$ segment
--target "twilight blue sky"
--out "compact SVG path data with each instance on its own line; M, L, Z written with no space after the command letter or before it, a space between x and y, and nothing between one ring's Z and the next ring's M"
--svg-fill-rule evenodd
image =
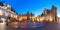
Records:
M34 13L35 15L36 16L41 14L42 13L43 13L44 8L51 9L52 5L55 5L57 8L58 15L60 18L60 11L59 13L60 9L60 0L0 0L1 1L5 1L6 4L10 4L13 8L14 10L15 8L15 11L19 14L23 14L29 11L30 12Z

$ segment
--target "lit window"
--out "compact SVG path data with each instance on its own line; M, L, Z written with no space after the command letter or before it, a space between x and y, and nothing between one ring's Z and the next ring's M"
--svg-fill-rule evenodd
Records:
M13 17L13 14L11 14L11 17Z
M5 16L8 16L8 13L6 13Z
M7 9L7 7L4 8Z
M3 15L3 13L1 9L0 11L0 15Z

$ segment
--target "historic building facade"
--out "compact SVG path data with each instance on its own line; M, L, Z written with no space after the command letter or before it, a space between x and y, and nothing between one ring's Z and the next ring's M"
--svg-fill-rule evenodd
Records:
M36 18L34 15L34 14L27 12L26 14L22 14L18 15L9 4L7 6L4 2L0 2L0 20L6 20L8 16L9 16L16 19L20 21L23 20L25 20L30 21L28 20L36 21L34 20L39 21L45 21L43 20L48 21L59 21L56 19L60 19L57 17L57 7L53 6L52 7L51 9L44 9L44 13L40 15L39 14Z
M6 20L8 16L13 17L11 18L16 18L17 20L17 16L18 16L13 9L9 4L7 6L4 2L0 2L0 20Z
M38 19L37 21L43 21L43 20L48 21L58 21L57 18L57 7L53 6L52 5L52 9L48 10L50 9L45 9L43 15L41 15L37 16L37 20Z
M34 18L34 14L28 12L25 14L20 14L18 17L19 21L24 20L28 20L26 21L32 20L33 22Z

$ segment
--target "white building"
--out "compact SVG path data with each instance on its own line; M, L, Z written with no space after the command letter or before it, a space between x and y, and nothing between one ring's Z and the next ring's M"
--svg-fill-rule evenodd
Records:
M8 16L12 17L17 19L17 15L18 16L9 4L7 5L4 4L6 3L0 2L0 20L6 19L4 20L6 20Z

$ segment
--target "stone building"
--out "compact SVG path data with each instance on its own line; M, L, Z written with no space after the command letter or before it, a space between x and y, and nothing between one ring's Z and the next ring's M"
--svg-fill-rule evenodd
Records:
M45 20L46 21L58 21L57 18L57 7L53 6L52 5L52 9L46 9L44 10L44 14L41 16L42 15L38 16L37 17L40 22L41 21ZM40 18L38 18L38 17L39 17Z
M25 14L20 14L18 17L19 21L24 20L28 21L32 20L33 22L34 18L34 14L28 12Z
M16 18L16 20L18 15L17 14L9 4L7 6L4 2L0 2L0 20L4 20L2 21L7 20L8 15L9 16L13 18Z

